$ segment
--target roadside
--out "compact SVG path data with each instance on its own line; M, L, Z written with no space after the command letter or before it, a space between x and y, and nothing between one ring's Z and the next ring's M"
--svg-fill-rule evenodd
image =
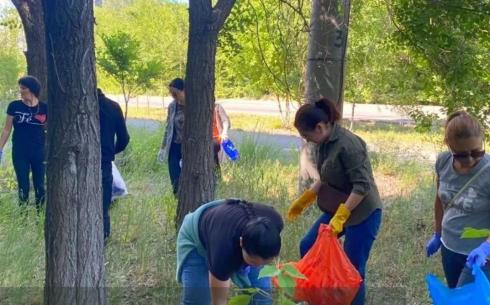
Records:
M361 121L369 120L389 122L403 124L411 123L412 121L406 112L405 108L401 106L373 104L354 104L345 102L343 108L343 118L348 120ZM264 99L260 100L234 98L232 99L218 99L217 102L221 104L228 113L234 113L249 114L267 116L281 116L281 112L277 101ZM130 100L129 107L146 108L156 108L165 109L172 100L171 97L147 96L139 96ZM437 106L420 106L420 109L427 114L437 114L442 118L444 115L441 107ZM281 109L290 109L289 117L293 117L298 107L296 103L291 103L288 105L285 103L281 103ZM124 109L124 101L122 95L107 95L112 99L118 102Z

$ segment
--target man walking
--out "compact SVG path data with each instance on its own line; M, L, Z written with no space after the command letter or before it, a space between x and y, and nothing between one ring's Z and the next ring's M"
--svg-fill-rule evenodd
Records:
M103 208L104 242L106 243L110 234L110 220L109 209L111 202L113 177L112 174L112 162L115 158L116 154L123 151L127 146L130 139L122 111L120 107L116 102L111 100L104 95L101 89L97 89L99 105L100 125L101 155L102 188L103 194L102 206Z

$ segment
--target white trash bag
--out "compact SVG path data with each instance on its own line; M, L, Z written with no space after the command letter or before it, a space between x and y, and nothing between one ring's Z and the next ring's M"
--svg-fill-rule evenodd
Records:
M121 175L114 162L112 162L112 173L113 177L112 190L112 196L111 201L113 201L116 199L121 198L129 194L128 193L127 187Z

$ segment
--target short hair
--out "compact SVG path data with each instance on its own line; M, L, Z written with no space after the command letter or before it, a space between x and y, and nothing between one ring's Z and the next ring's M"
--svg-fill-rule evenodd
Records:
M41 86L40 82L36 77L29 75L22 77L18 80L18 84L23 86L29 89L29 91L37 97L39 97L41 90Z
M181 91L184 91L185 87L185 83L183 79L179 78L175 78L169 83L169 87L171 87L177 89Z

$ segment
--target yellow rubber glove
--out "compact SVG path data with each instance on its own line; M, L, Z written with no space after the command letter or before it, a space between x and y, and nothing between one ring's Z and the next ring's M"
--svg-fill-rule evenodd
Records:
M314 203L317 197L317 194L311 190L307 189L309 190L305 190L303 194L291 204L288 210L287 218L291 221L296 219L301 214L304 209L308 207Z
M342 204L340 204L335 214L332 219L331 219L329 224L331 228L333 233L337 235L343 231L343 227L345 223L349 218L351 214L351 212L346 206L343 202Z

